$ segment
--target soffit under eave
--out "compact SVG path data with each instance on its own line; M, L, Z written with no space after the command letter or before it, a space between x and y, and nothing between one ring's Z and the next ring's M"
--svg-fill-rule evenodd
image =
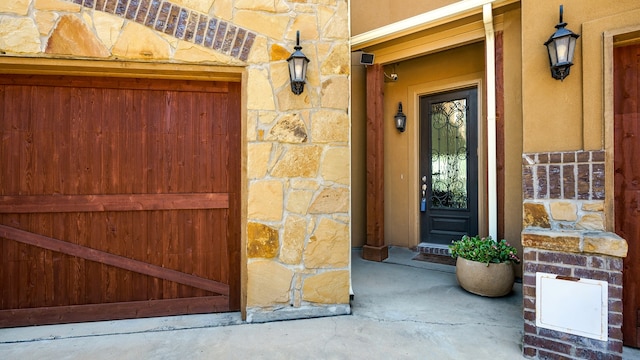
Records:
M477 15L469 18L460 20L453 23L445 24L438 27L426 30L382 43L371 47L364 48L363 51L375 54L375 63L386 64L405 60L456 47L465 45L476 42L483 41L485 37L485 30L481 15Z

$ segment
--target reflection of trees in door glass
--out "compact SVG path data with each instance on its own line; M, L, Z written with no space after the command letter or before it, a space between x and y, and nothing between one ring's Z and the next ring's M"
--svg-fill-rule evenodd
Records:
M431 143L432 147L431 164L432 187L431 196L431 206L437 208L466 209L468 205L467 186L467 139L466 112L467 108L466 99L449 101L432 104L431 115Z

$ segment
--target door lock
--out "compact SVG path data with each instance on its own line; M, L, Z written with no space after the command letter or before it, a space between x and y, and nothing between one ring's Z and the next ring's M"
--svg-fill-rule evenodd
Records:
M427 186L426 182L427 178L428 177L424 176L422 178L421 192L420 211L422 212L426 212L426 194Z

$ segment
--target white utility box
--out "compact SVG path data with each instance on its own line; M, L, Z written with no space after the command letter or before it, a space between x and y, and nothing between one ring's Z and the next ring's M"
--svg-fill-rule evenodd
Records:
M536 326L604 341L608 340L608 282L596 280L560 276L552 274L536 272Z

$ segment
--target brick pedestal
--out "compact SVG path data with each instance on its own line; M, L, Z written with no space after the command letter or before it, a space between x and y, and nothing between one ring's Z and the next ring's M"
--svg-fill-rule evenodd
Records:
M523 230L522 236L523 254L523 283L524 329L523 352L526 357L540 359L621 359L623 346L622 339L622 277L623 259L627 253L627 241L605 230L605 155L604 151L572 151L559 153L536 153L523 155ZM585 279L606 281L608 285L608 339L604 341L536 326L536 272ZM580 301L580 299L567 299L567 301Z
M578 233L572 234L563 233L561 240L550 234L524 232L522 242L536 247L525 246L523 257L525 263L523 277L523 298L525 329L523 352L526 357L544 359L621 359L623 346L622 339L622 275L623 261L621 257L599 254L560 251L559 248L580 251L580 246L590 242L590 238ZM564 276L599 280L608 282L608 341L603 341L544 328L536 327L536 272L541 272ZM609 239L613 245L624 241L612 233L595 234L601 242Z

